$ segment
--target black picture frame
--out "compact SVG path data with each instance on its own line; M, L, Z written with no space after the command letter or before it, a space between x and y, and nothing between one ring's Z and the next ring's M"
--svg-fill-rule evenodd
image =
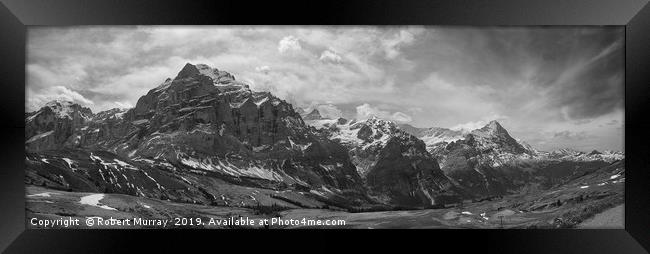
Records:
M650 120L646 111L650 95L650 8L646 0L551 0L523 0L471 1L462 0L428 1L424 0L394 1L271 1L256 3L241 1L214 1L92 0L0 0L0 103L0 129L0 249L8 253L73 252L127 252L126 246L135 246L145 243L149 250L173 247L196 247L196 240L208 245L240 240L243 247L284 248L277 244L324 246L326 242L349 243L365 249L371 246L380 247L390 243L415 247L443 246L449 244L452 250L488 246L497 253L646 253L650 246L650 196L648 192L650 167ZM250 24L271 25L442 25L465 26L576 25L625 26L625 148L626 156L625 229L551 230L378 230L270 231L172 230L25 230L24 181L24 133L26 30L28 26L113 25L170 25L174 24L193 25ZM458 239L465 239L468 244L458 243ZM255 238L254 244L246 242ZM406 244L413 241L418 244Z

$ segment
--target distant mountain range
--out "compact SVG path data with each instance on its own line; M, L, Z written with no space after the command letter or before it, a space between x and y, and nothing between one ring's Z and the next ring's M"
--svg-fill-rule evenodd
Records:
M610 151L585 153L565 149L551 152L537 151L529 145L515 139L497 122L493 121L481 128L465 132L436 127L419 128L374 117L366 120L326 119L316 110L305 112L267 92L256 92L229 73L201 64L195 65L187 63L174 78L169 78L140 98L134 108L109 110L96 113L73 102L52 101L37 111L26 113L25 146L28 184L75 191L113 192L183 202L236 206L251 206L263 199L271 198L288 207L360 207L364 206L419 207L439 206L467 199L518 193L531 187L544 188L560 185L575 176L588 174L602 167L624 159L623 153ZM244 188L258 188L257 193L242 194ZM270 190L271 194L261 197L258 190Z
M373 118L363 121L340 119L327 119L316 115L319 113L315 110L307 114L314 120L305 120L308 124L330 133L330 138L345 144L350 151L350 155L362 177L374 166L373 161L368 162L365 158L371 157L365 151L374 144L390 139L390 137L408 134L424 142L427 151L434 157L447 178L457 187L456 192L464 196L490 196L514 193L531 184L541 184L547 187L565 177L569 177L585 167L592 169L625 159L623 153L608 151L602 152L594 151L587 153L566 149L549 152L538 151L525 142L514 139L500 123L493 121L481 128L469 131L461 131L438 127L419 128L406 124L396 124L389 121ZM359 140L362 136L354 136L364 132L353 130L361 123L372 127L372 137L378 137L377 141L369 140ZM566 168L572 165L573 169L561 170L554 172L553 168Z

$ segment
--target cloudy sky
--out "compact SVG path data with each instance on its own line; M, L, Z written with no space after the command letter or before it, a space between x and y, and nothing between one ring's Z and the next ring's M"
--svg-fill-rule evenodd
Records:
M611 27L497 27L493 28L437 27L271 27L220 26L99 27L30 28L28 32L27 89L27 111L33 111L52 99L72 100L90 108L95 112L117 107L130 108L140 97L169 77L174 78L186 62L203 63L231 73L238 79L250 84L252 89L269 91L299 107L308 109L317 108L329 117L366 118L374 115L419 127L477 128L492 120L498 120L514 137L524 140L539 149L573 148L579 150L623 150L623 87L623 29Z

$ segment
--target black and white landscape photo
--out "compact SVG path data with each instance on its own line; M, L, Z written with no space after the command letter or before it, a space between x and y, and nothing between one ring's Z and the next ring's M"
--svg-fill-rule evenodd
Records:
M308 228L312 229L447 228L491 229L512 228L623 228L625 171L624 148L624 30L617 27L581 26L569 27L325 26L84 26L76 27L30 27L27 34L25 129L25 157L26 225L30 228L199 228L222 229Z

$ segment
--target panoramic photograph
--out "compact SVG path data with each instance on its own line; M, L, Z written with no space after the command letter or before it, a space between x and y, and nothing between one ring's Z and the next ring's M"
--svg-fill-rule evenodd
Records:
M403 228L506 229L581 229L624 228L625 153L624 148L624 28L605 26L531 26L513 27L411 26L91 26L41 27L27 28L25 107L25 222L28 229L109 228L132 229L190 228L225 229L399 229Z

